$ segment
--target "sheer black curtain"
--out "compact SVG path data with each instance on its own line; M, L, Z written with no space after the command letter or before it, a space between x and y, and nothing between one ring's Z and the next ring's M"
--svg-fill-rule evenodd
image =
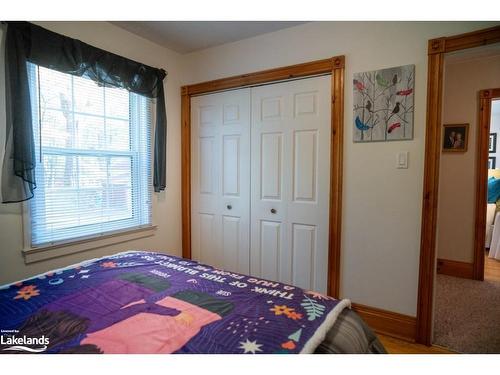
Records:
M164 190L166 185L166 114L163 81L166 76L165 70L151 67L89 45L78 40L61 35L27 22L7 22L5 48L6 100L6 134L5 153L2 171L2 203L19 202L32 198L36 187L35 170L35 155L28 76L26 63L30 62L43 67L79 76L85 76L99 83L126 89L130 91L156 100L156 111L153 184L156 192Z

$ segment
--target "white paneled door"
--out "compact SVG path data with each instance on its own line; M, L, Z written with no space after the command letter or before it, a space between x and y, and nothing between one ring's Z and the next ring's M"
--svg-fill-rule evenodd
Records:
M329 198L330 164L331 95L330 76L324 76L252 88L251 133L251 257L250 274L260 277L292 284L303 288L327 293Z
M192 157L192 194L191 198L192 210L192 255L193 259L227 270L248 274L249 268L250 173L250 89L244 89L191 98L192 133L191 137Z
M192 258L228 270L292 284L307 289L327 293L329 198L330 164L331 96L330 75L196 97L191 99L192 165Z

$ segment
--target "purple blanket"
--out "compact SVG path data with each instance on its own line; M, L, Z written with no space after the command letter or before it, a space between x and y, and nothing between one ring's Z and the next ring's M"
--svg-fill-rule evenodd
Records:
M189 260L152 252L132 251L81 263L0 288L0 353L27 352L68 353L312 353L322 341L340 313L349 303L296 287L221 270Z

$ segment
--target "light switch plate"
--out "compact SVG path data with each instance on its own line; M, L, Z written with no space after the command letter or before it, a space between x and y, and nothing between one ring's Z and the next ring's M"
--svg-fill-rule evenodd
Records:
M408 152L399 152L397 155L397 161L396 159L397 165L397 169L407 169L408 167Z

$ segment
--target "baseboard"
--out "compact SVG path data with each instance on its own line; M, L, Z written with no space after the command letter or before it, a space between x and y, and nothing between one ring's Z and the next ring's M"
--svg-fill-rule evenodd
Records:
M352 307L375 332L407 341L411 342L415 342L416 332L416 318L406 315L389 311L360 304L352 303Z
M457 261L442 259L437 259L437 273L461 278L473 279L473 263L469 263L465 262Z

